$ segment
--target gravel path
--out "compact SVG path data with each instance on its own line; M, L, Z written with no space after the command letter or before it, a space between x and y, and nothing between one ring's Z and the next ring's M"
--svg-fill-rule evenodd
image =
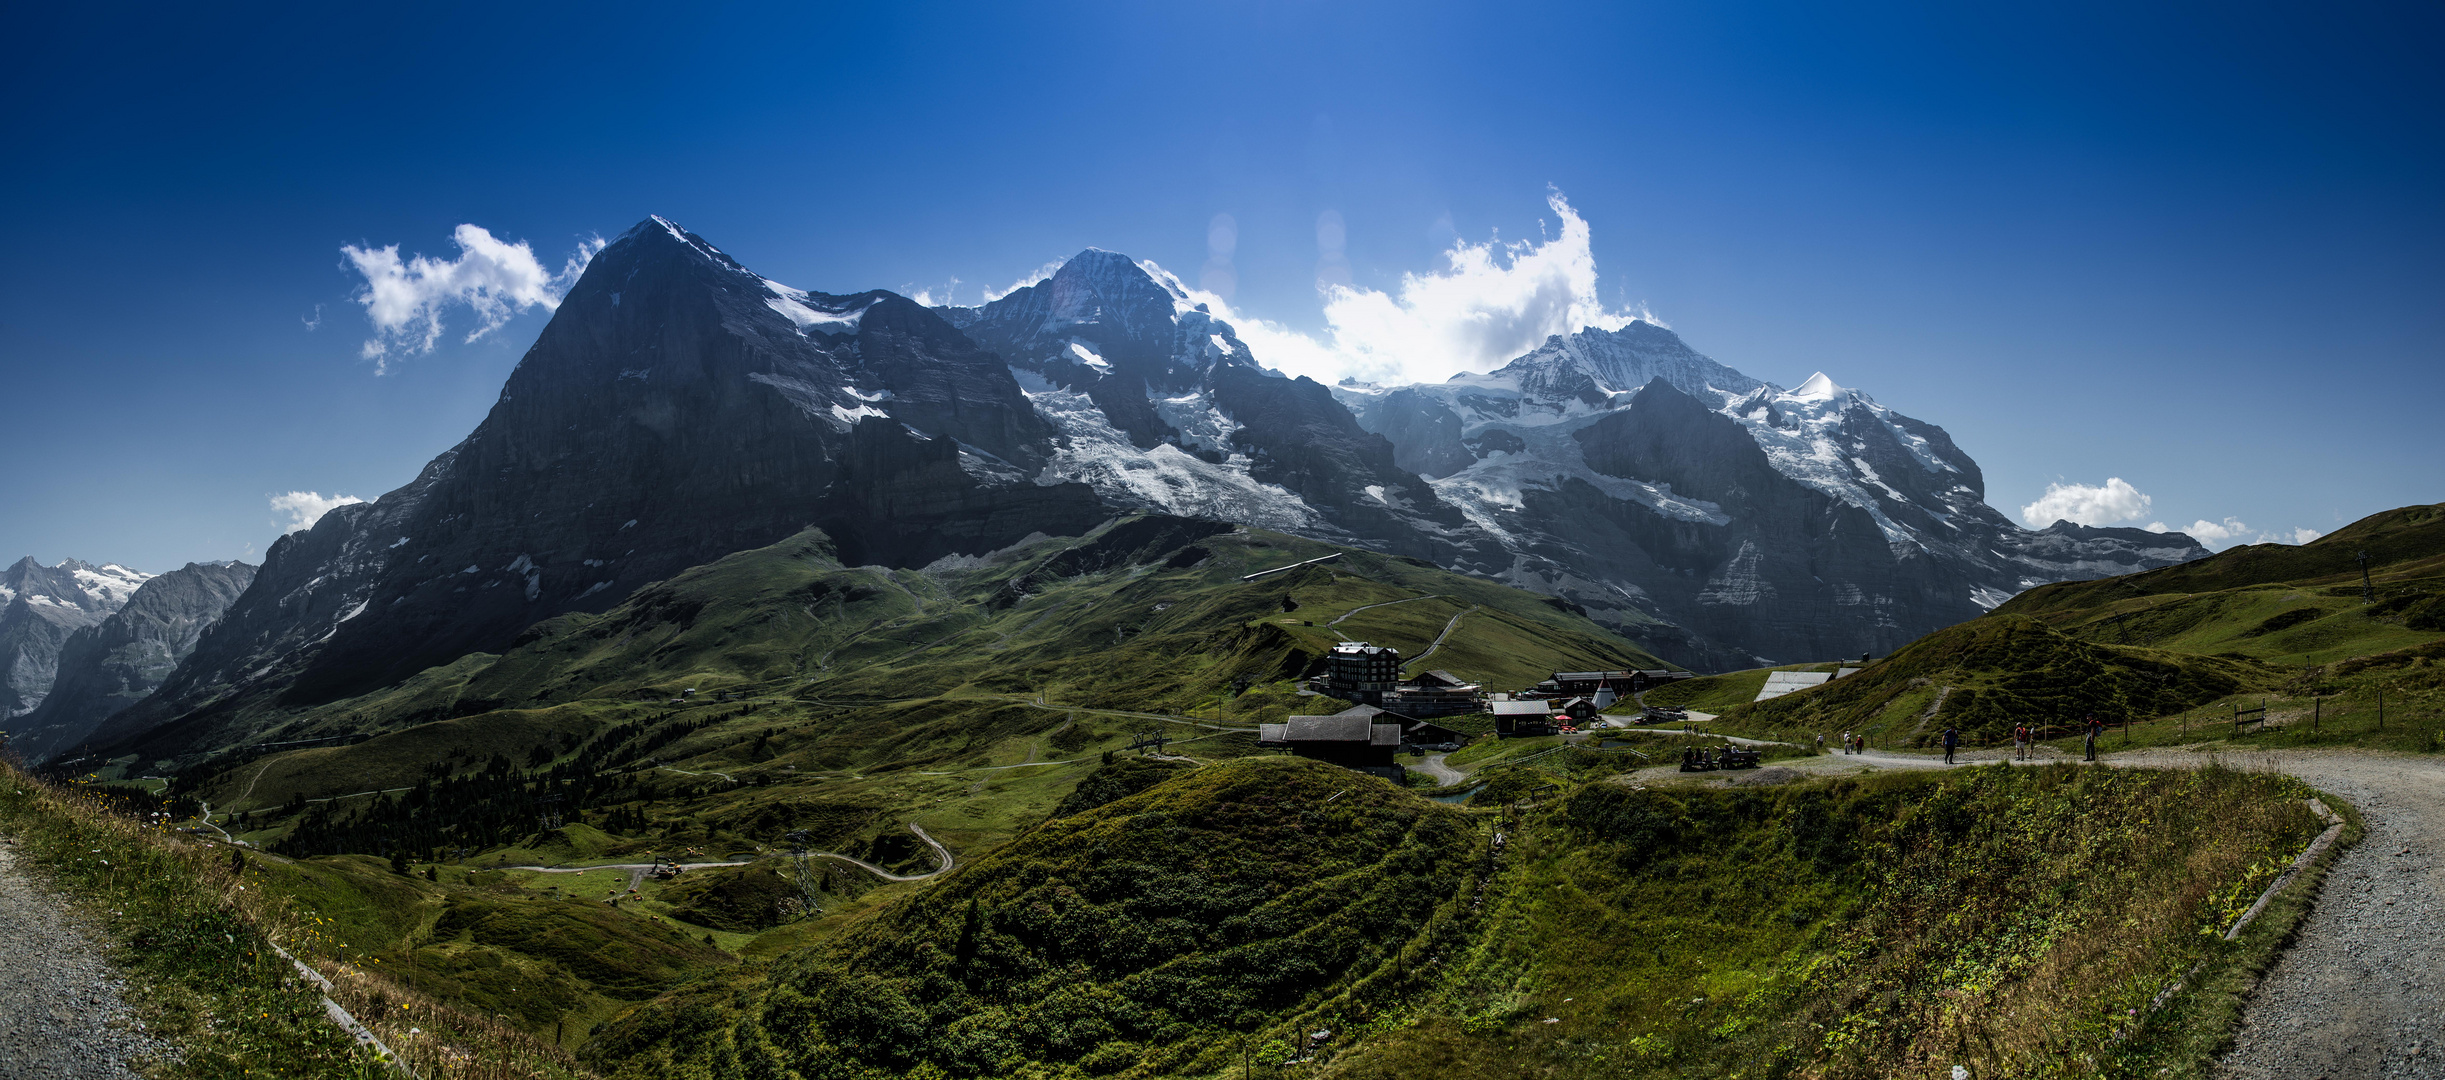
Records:
M1424 756L1419 760L1416 767L1430 776L1440 785L1448 786L1462 782L1466 776L1446 764L1446 753L1437 753Z
M6 950L0 981L0 1080L134 1080L128 1062L169 1051L169 1046L145 1034L120 995L125 982L104 962L98 942L70 919L66 902L19 869L15 844L0 837L0 950Z
M2223 1061L2223 1075L2236 1080L2343 1080L2350 1077L2445 1078L2445 925L2445 765L2426 758L2347 752L2268 754L2269 763L2349 800L2362 813L2367 835L2337 861L2293 945L2275 962L2246 1006L2235 1044Z
M2218 1066L2223 1080L2357 1080L2363 1078L2445 1080L2445 760L2431 757L2337 749L2225 753L2228 766L2286 772L2349 801L2362 815L2367 835L2335 861L2314 907L2246 1003L2234 1043ZM1947 767L1935 756L1872 751L1864 755L1834 755L1779 764L1819 770ZM2173 749L2103 754L2108 765L2193 768L2212 759L2210 754ZM1962 755L1962 765L1992 764L2010 752L1987 750ZM2041 747L2041 760L2079 760Z

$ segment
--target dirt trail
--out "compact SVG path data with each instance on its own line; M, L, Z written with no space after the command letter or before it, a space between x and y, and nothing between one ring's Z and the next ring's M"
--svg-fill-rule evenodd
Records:
M2247 1002L2235 1040L2216 1069L2223 1080L2338 1080L2366 1077L2445 1080L2445 878L2445 758L2346 749L2225 752L2155 749L2102 755L2106 764L2139 767L2196 767L2218 759L2228 766L2286 772L2352 803L2368 828L2362 840L2337 859L2309 916ZM1815 769L1946 768L1937 757L1872 751L1864 755L1833 755L1782 764ZM2007 759L2008 750L1963 755L1962 767ZM2079 760L2041 747L2040 761Z
M103 959L100 944L69 918L69 904L20 870L14 843L0 837L0 947L6 948L5 979L0 979L0 1076L15 1080L135 1080L128 1063L172 1048L145 1033L122 998L124 982Z

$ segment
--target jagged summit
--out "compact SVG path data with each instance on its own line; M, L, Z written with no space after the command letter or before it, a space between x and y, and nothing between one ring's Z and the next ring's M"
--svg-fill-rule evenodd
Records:
M372 503L347 506L273 545L254 584L155 697L112 718L96 743L142 737L166 756L294 706L378 688L473 651L498 651L534 622L568 611L601 611L643 586L735 551L820 525L850 564L922 565L942 556L996 550L1030 534L1075 535L1110 516L1085 487L1039 476L1058 434L1021 393L1008 365L927 308L885 290L838 297L772 283L666 219L652 218L598 252L510 376L486 419L414 481Z
M61 649L75 632L96 624L117 611L153 576L112 563L97 565L70 558L47 568L29 555L0 571L0 719L21 715L39 705L51 690Z
M1603 404L1612 394L1633 392L1659 376L1685 393L1710 399L1714 392L1745 393L1766 385L1693 351L1675 332L1651 321L1637 320L1615 330L1590 327L1568 335L1551 335L1539 348L1508 363L1488 376L1459 376L1451 382L1482 385L1490 389L1512 389L1539 399L1573 398L1591 405Z

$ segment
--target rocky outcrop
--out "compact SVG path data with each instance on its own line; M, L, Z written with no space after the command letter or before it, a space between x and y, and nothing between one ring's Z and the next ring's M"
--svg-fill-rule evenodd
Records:
M12 726L9 750L36 764L72 750L111 716L149 695L191 654L206 628L216 621L255 578L256 567L240 562L193 563L145 581L119 609L99 623L74 632L60 649L57 675L42 703Z
M46 568L29 556L0 572L0 722L31 712L48 695L56 677L59 653L74 632L99 624L126 603L150 576L115 564L94 565L71 559Z

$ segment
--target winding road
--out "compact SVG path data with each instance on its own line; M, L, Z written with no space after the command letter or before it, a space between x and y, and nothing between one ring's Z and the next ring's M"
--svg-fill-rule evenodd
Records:
M903 875L846 854L826 851L808 851L809 856L826 858L856 866L888 881L907 882L926 880L947 872L956 866L955 859L950 850L911 821L905 826L934 851L938 861L938 868L921 874ZM640 876L658 864L651 863L611 863L575 866L514 865L486 868L498 870L515 870L545 873L583 873L602 870L632 870L631 888L635 887ZM748 865L757 860L693 862L677 864L682 871ZM771 854L762 859L790 858L788 854Z

